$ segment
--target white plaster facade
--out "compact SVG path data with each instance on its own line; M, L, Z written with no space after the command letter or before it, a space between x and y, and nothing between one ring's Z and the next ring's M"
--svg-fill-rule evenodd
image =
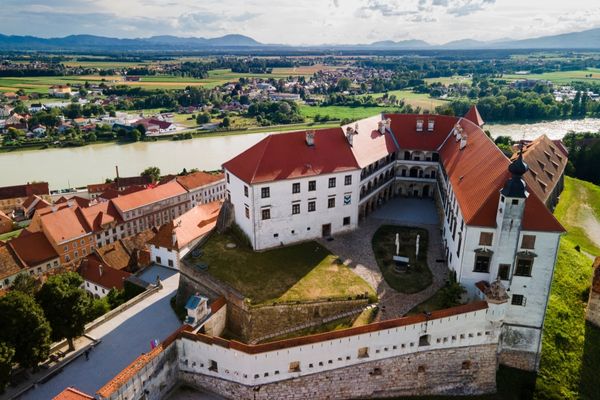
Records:
M358 210L360 169L350 171L256 184L247 184L226 169L228 195L235 211L235 221L250 239L255 250L260 250L328 236L355 229L358 224ZM269 218L263 219L263 210L268 210ZM268 197L263 197L263 188L268 190ZM294 193L294 185L299 185L298 193Z

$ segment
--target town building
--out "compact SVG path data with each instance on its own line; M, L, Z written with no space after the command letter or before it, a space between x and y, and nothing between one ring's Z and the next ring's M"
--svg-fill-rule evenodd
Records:
M86 394L80 391L73 387L68 387L52 399L55 400L94 400L94 397Z
M83 279L83 283L82 288L96 298L104 298L112 289L119 290L123 290L125 281L131 274L127 272L113 268L102 261L95 253L82 260L77 270L79 274Z
M0 211L3 211L6 215L11 215L14 210L21 209L23 205L29 197L35 195L39 196L46 201L51 201L48 183L46 182L41 182L37 183L29 183L22 185L0 187Z
M0 243L0 289L5 289L9 287L17 276L22 273L37 277L43 276L51 273L61 266L60 260L59 256L43 233L29 233L25 231L25 233L5 244Z
M71 87L67 85L54 85L49 88L48 93L50 96L55 97L59 97L63 98L66 97L70 97L70 96L72 92Z
M225 179L223 173L209 173L202 171L197 171L181 176L176 176L174 179L188 191L188 195L192 207L194 207L198 204L204 204L216 201L224 200L225 196Z
M151 259L154 263L172 268L179 269L181 259L186 255L207 235L212 231L216 224L217 219L221 206L221 202L217 201L196 206L191 209L177 218L161 226L156 234L148 243L150 245Z
M483 121L474 106L465 117L389 114L361 120L351 125L315 131L289 133L269 136L223 165L226 176L227 196L234 207L235 221L248 237L255 251L339 234L357 227L357 223L394 196L433 198L437 204L447 265L467 291L468 298L477 298L481 292L481 282L489 283L498 279L512 296L504 318L501 362L520 368L534 370L538 367L543 323L560 237L564 230L538 195L526 185L528 168L523 148L511 162L482 130ZM549 162L546 154L531 150L530 163ZM553 193L561 180L553 179L546 190Z
M13 229L13 220L0 210L0 234L11 232Z

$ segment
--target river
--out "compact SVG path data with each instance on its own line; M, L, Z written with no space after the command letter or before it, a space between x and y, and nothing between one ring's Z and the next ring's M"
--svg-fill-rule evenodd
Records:
M83 186L89 183L98 183L115 176L115 166L119 165L120 176L136 176L148 166L158 166L163 174L180 172L184 168L191 169L212 170L220 168L222 163L264 138L269 133L256 133L227 136L215 136L182 141L139 142L128 144L117 144L111 143L72 148L37 150L6 153L0 153L0 186L15 185L31 181L47 181L52 189ZM484 126L495 136L507 135L516 140L523 139L533 139L544 133L553 139L559 139L569 132L600 131L600 119L582 119L525 124L489 125Z

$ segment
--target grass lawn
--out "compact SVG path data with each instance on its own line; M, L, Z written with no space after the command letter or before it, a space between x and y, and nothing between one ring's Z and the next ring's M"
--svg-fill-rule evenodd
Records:
M584 318L592 272L592 259L574 248L577 244L585 251L595 255L600 255L600 250L586 234L585 225L590 223L589 218L594 218L596 223L600 222L600 187L587 182L571 178L566 178L565 187L555 214L569 232L562 238L545 322L541 363L540 370L536 384L536 397L552 399L597 399L599 392L597 382L600 372L600 330L586 323Z
M373 250L379 267L387 283L394 289L403 293L417 293L431 285L432 281L432 274L427 264L428 238L428 234L427 230L420 228L403 227L390 225L383 225L377 230L372 239ZM395 253L395 238L397 232L400 236L399 256L404 256L409 258L410 268L405 272L395 272L394 268L395 264L392 258ZM420 249L418 258L415 253L415 247L417 235L420 235Z
M527 79L539 79L548 80L558 84L568 84L574 81L585 81L600 82L600 69L596 68L591 68L584 70L550 72L539 74L528 74L524 75L508 74L503 75L502 79L510 80ZM591 75L593 75L590 77L585 77Z
M379 114L383 112L393 112L397 109L393 106L363 107L337 106L318 106L300 105L300 112L304 117L312 119L317 115L324 116L328 116L330 119L339 120L346 118L354 120L361 119Z
M394 95L399 100L404 100L405 103L410 105L414 107L419 107L424 110L428 110L433 111L436 107L445 103L446 101L430 97L428 93L417 93L410 90L404 89L406 90L393 90L387 92L389 96ZM386 93L375 93L363 95L366 96L372 96L373 98L377 98L382 96ZM452 79L450 78L438 78L441 79Z
M450 84L457 83L466 84L471 85L472 81L472 78L466 76L454 75L456 76L449 77L429 78L425 78L424 81L428 84L434 83L437 82L441 83L445 86L449 86Z
M18 236L22 230L23 229L19 229L9 232L5 233L0 235L0 241L5 241L9 240Z
M325 299L345 299L367 294L371 299L376 297L375 291L366 282L347 267L336 262L337 257L314 241L261 252L254 252L232 233L213 235L202 248L203 254L197 258L191 258L191 263L206 263L210 274L227 283L242 293L254 303L307 301ZM237 249L226 249L227 243L236 243Z

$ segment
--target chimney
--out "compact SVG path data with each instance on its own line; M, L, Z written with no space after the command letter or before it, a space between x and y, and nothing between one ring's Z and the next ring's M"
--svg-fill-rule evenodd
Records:
M353 146L353 136L359 133L349 126L346 128L346 137L348 142L350 146Z
M379 121L378 124L378 130L381 135L383 135L385 134L386 126L385 122L383 121Z
M116 173L116 177L115 181L118 189L119 185L119 172L118 165L115 166Z
M98 268L99 272L99 276L102 277L103 273L103 267L101 263Z
M75 203L74 200L70 199L68 200L67 201L67 205L70 209L71 208L73 207Z
M51 206L51 209L54 214L58 209L58 206L54 204Z
M391 130L391 119L389 118L388 117L385 121L385 126L387 130Z
M467 144L467 136L465 135L464 137L463 135L460 141L459 149L461 150L465 148Z
M311 130L306 132L306 144L311 147L315 145L314 139L315 137L315 132Z

